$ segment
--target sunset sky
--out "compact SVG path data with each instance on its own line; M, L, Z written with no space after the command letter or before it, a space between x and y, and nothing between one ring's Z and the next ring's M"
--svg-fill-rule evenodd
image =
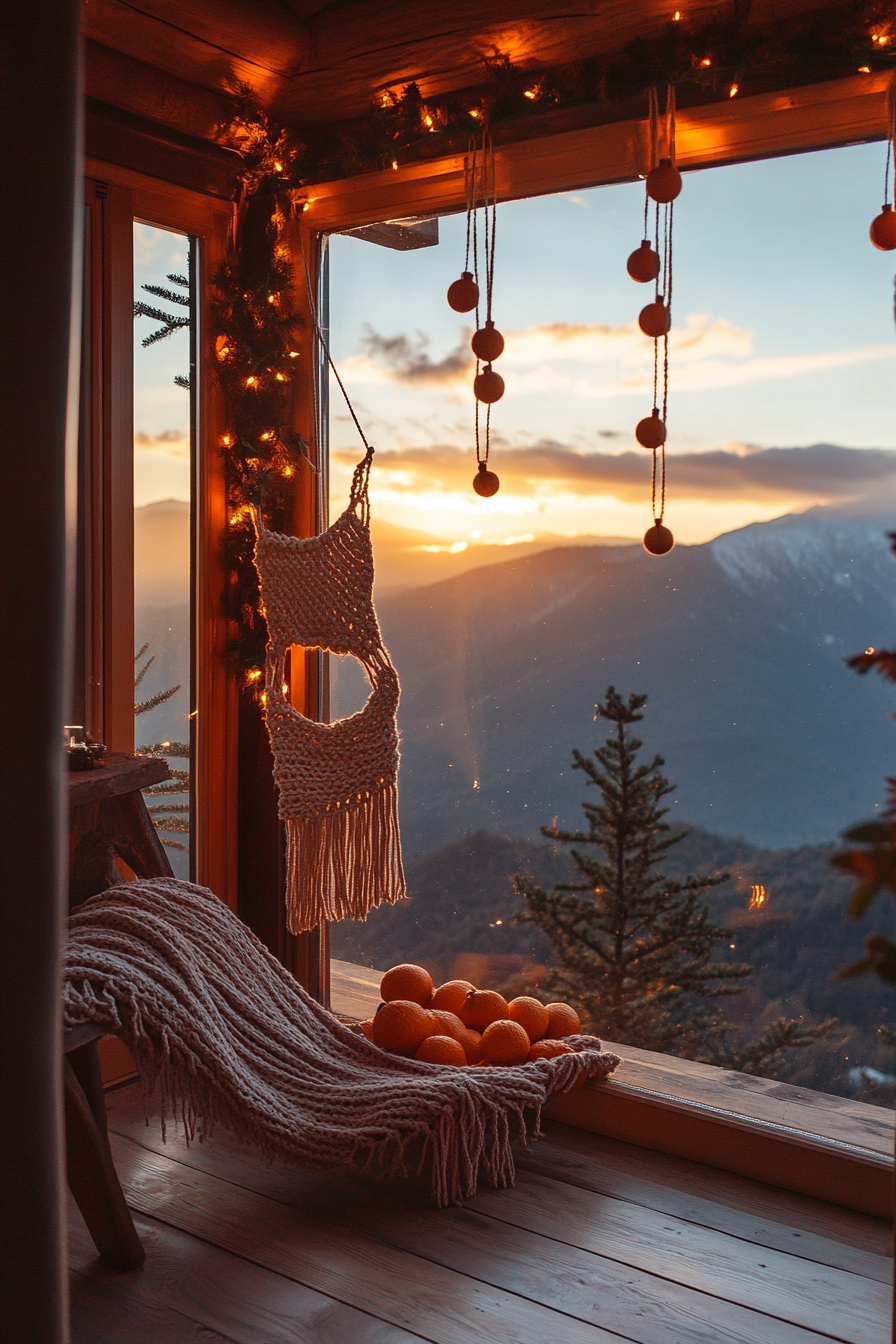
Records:
M550 534L640 536L650 523L649 454L634 443L633 426L651 407L652 345L636 328L637 313L650 294L626 276L624 260L640 239L643 186L633 184L500 205L498 215L494 316L508 346L496 366L507 381L506 395L493 409L492 465L503 481L499 494L487 502L474 495L473 404L469 321L448 309L444 292L462 268L464 220L459 215L440 221L440 246L402 254L341 235L331 239L331 348L377 453L372 485L375 518L423 531L446 545ZM680 541L701 541L744 524L838 499L896 491L896 439L892 256L874 251L866 230L882 201L884 146L877 144L687 174L676 208L667 521ZM186 367L185 337L137 353L136 502L189 497L188 398L171 380ZM331 393L332 505L334 515L344 507L351 466L360 454L359 442L334 384ZM184 238L136 226L136 285L186 267ZM152 328L141 319L137 339Z

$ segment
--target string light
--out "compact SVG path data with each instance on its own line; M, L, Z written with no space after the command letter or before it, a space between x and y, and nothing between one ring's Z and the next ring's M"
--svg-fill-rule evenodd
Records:
M299 351L289 351L289 357L293 359L299 357Z
M710 67L712 64L712 59L709 57L704 57L700 62L701 67L706 68Z
M478 119L480 115L479 109L470 109L469 114L471 118Z
M673 16L673 21L678 23L681 19L681 11L676 11Z
M860 73L870 74L871 70L869 66L861 66L858 71Z
M249 376L245 381L247 387L252 387L257 384L258 380L255 376Z
M538 95L538 91L537 86L536 88L528 89L524 91L524 96L528 99L532 100L536 99Z
M274 161L274 167L275 171L279 173L284 171L284 165L279 161Z
M392 167L393 171L398 169L398 164L396 160L392 160Z
M235 441L234 436L229 433L224 433L221 438L221 446L228 447L232 446Z
M272 431L264 431L259 437L260 441L267 441L271 440L274 436Z
M274 375L277 382L284 382L288 381L285 375L279 372Z
M728 98L732 98L736 96L739 90L739 86L736 82L730 86Z

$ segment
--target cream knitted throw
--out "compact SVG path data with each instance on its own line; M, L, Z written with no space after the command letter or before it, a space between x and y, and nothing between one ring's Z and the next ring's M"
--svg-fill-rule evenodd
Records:
M349 507L321 536L303 539L268 532L258 517L255 557L269 632L266 684L266 717L274 758L274 773L279 792L279 812L287 831L287 923L292 934L313 928L325 920L362 919L379 903L401 900L406 894L401 855L397 806L399 682L382 641L372 598L374 571L367 490L370 466L369 454L355 471ZM362 711L329 725L307 719L290 704L284 693L286 653L293 644L355 657L361 662L373 691Z
M568 1091L580 1078L603 1079L620 1063L617 1056L604 1052L594 1037L577 1040L578 1053L514 1068L461 1068L428 1064L390 1055L356 1034L310 998L246 927L209 890L170 878L119 884L82 904L70 918L65 963L64 1012L66 1026L95 1021L123 1038L138 1064L147 1096L160 1084L162 1117L181 1115L188 1139L206 1136L217 1121L266 1154L286 1158L309 1170L360 1164L402 1172L412 1144L421 1139L424 1158L431 1163L433 1200L440 1206L473 1195L480 1176L496 1187L514 1183L513 1140L539 1135L540 1109L554 1093Z

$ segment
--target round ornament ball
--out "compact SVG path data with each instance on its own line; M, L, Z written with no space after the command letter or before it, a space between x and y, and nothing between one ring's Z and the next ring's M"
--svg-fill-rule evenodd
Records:
M670 311L661 298L643 307L638 318L640 330L646 335L655 339L659 338L667 334L670 329L671 323Z
M875 218L870 227L870 240L877 249L887 251L896 249L896 212L891 204L884 204L881 213Z
M479 288L474 279L472 273L465 271L460 278L451 284L447 292L447 300L451 308L457 312L469 312L475 308L479 299Z
M647 283L656 279L660 272L660 260L658 254L653 249L649 240L644 238L639 248L631 253L627 262L627 270L630 277L638 283Z
M488 469L485 462L481 460L476 477L475 476L473 482L474 491L480 496L486 498L490 497L497 493L500 484L498 475Z
M676 199L682 188L682 178L680 173L673 165L670 158L663 158L656 167L650 170L646 179L646 187L648 195L655 201L659 203L669 203Z
M669 553L675 544L672 532L661 523L657 521L644 535L643 544L645 548L650 554L659 556Z
M487 320L485 327L477 331L471 339L471 346L474 353L481 361L490 362L500 356L504 349L505 343L503 335L496 329L493 320Z
M498 401L504 394L505 386L503 378L492 369L489 363L474 379L474 394L481 403L491 404Z
M639 444L645 448L653 450L658 448L666 442L666 428L664 422L660 417L658 408L654 408L651 415L641 420L636 427L635 436Z

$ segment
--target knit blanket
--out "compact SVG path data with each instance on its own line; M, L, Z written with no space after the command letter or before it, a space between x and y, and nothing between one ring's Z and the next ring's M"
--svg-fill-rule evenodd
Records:
M571 1038L576 1053L513 1068L457 1068L397 1057L368 1042L315 1002L228 908L207 889L171 878L119 884L83 903L70 918L65 960L64 1017L67 1027L89 1022L104 1026L126 1042L140 1070L146 1101L159 1092L162 1120L181 1118L187 1139L207 1137L218 1122L266 1155L284 1158L312 1171L345 1166L377 1167L390 1176L408 1172L412 1148L418 1173L431 1165L433 1201L440 1207L473 1195L480 1178L499 1188L514 1183L513 1142L540 1136L541 1109L552 1095L570 1090L582 1079L604 1080L621 1062L593 1037Z

